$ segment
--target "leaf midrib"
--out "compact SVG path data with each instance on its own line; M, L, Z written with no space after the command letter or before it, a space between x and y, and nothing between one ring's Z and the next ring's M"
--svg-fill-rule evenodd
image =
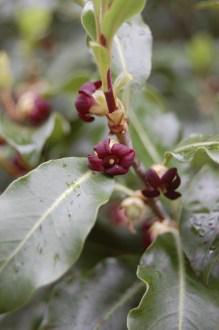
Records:
M90 177L92 173L91 171L88 171L78 179L75 182L75 183L70 186L63 192L60 195L52 204L43 214L28 233L27 234L17 247L9 256L5 261L0 268L0 274L4 270L7 265L12 261L21 250L26 243L34 233L52 212L60 205L63 200L73 192L75 188L85 181Z
M172 234L174 238L176 245L176 250L178 258L178 263L179 271L178 269L179 283L179 297L178 316L178 330L183 330L184 309L185 305L185 299L186 285L185 272L184 257L181 242L178 231L172 230Z
M201 147L208 147L212 146L217 145L219 146L219 141L212 141L210 142L205 142L193 143L177 148L172 152L177 153L179 153L187 150L192 148Z

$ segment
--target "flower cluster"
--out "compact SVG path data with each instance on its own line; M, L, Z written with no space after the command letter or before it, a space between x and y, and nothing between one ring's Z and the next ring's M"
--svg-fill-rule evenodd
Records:
M154 198L158 197L163 192L164 196L172 200L174 200L180 197L181 195L180 193L175 190L180 186L181 182L181 180L178 173L176 168L164 169L162 170L160 174L156 169L151 168L146 172L145 177L146 188L143 191L143 195L148 198Z
M135 151L132 149L122 144L118 143L114 143L109 139L108 139L101 142L94 147L94 153L88 156L89 166L92 170L104 173L111 176L126 174L131 166L132 166L135 158Z

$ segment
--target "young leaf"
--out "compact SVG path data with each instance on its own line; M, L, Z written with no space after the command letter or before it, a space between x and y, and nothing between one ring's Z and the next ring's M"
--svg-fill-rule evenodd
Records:
M108 52L106 48L102 47L102 46L95 42L91 42L90 45L94 53L99 70L101 78L102 78L103 86L107 91L107 83L106 79L108 70L109 70L110 64L110 57Z
M91 39L96 40L96 27L94 10L93 6L92 1L88 1L85 5L82 11L81 20L83 26L86 32Z
M219 194L219 180L218 169L215 169L209 166L204 166L199 172L199 173L190 180L188 189L186 189L183 195L184 197L184 206L186 210L183 215L180 224L180 228L184 245L185 252L193 267L202 277L205 283L212 284L214 278L218 283L219 275L219 268L218 264L219 250L219 243L218 239L219 233L219 202L218 198Z
M173 158L178 161L183 162L189 162L193 160L198 154L199 152L203 152L213 161L218 164L219 162L219 136L205 137L207 136L199 135L194 135L189 138L181 143L176 147L176 149L171 152L167 152L165 155L165 158L167 162L172 158Z
M0 112L0 135L6 140L9 145L19 152L26 161L32 166L36 166L39 161L43 147L50 137L57 140L57 132L60 138L61 137L69 132L69 125L67 121L60 115L58 113L51 115L49 119L42 125L38 128L32 128L23 126L16 123L8 119L9 118Z
M117 72L126 71L132 75L134 80L138 82L143 84L148 78L151 72L152 62L152 37L151 32L149 28L143 21L140 16L128 22L123 24L121 28L119 29L113 45L113 63L114 67Z
M25 303L37 289L56 280L67 271L78 258L81 252L87 236L94 225L99 207L109 200L113 187L113 180L93 173L87 169L87 160L74 158L67 158L46 163L30 173L14 182L0 198L1 217L0 222L1 227L0 238L0 312L3 313L16 308Z
M126 318L128 311L136 302L142 292L142 285L136 281L135 272L135 262L134 267L124 260L118 260L110 258L99 264L84 276L73 276L58 284L54 291L49 304L48 322L45 326L52 329L69 330L75 329L80 330L90 329L101 330L109 330L111 329L122 330L126 328Z
M122 24L133 16L136 15L142 11L146 3L146 0L140 0L136 1L130 0L114 0L111 5L104 17L103 20L101 29L104 35L109 42L111 42L115 34L119 28Z
M146 292L137 308L133 309L130 313L128 319L128 330L140 330L151 329L162 330L166 329L171 330L180 329L200 329L200 324L202 330L217 329L219 320L219 299L218 291L207 288L197 280L192 272L186 264L183 254L181 242L178 233L174 231L173 233L167 234L159 237L157 241L146 251L141 260L138 270L138 277L146 284Z

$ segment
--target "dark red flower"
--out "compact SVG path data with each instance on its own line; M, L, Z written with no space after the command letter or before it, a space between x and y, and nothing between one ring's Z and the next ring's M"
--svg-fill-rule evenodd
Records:
M172 200L174 200L180 197L181 195L180 193L175 190L180 186L181 182L181 180L178 173L176 168L173 168L167 169L163 175L158 175L157 171L155 169L151 168L146 172L145 177L146 189L143 190L143 195L148 198L153 198L158 197L162 193L168 198Z
M75 105L76 108L81 119L86 122L92 122L94 119L93 114L95 114L95 108L93 113L92 108L98 107L98 103L94 96L95 92L100 89L102 85L102 81L97 81L95 82L88 82L81 86L80 90L79 91L79 95L76 100Z
M122 144L116 143L115 144L111 143L110 139L101 142L94 147L95 153L88 156L89 166L92 170L104 173L113 176L117 175L126 174L133 163L135 156L135 151L132 149Z
M26 92L21 95L18 100L17 107L18 110L23 120L28 122L34 126L37 126L43 123L49 116L51 112L51 107L48 101L43 98L43 97L39 95L34 92L30 91L31 92Z

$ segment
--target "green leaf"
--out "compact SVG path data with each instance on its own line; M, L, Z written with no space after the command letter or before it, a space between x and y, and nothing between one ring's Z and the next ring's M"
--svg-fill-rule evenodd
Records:
M147 80L151 72L152 62L152 37L151 32L149 28L143 21L140 16L128 22L123 24L121 28L119 29L115 39L114 38L113 57L113 64L116 72L126 71L133 76L134 80L142 84Z
M129 308L136 303L140 293L142 293L142 285L136 280L135 273L135 262L133 267L129 260L118 260L110 258L99 264L84 276L74 274L57 286L54 291L49 305L48 322L45 327L49 329L66 330L70 330L74 329L81 330L89 329L96 330L109 330L111 329L122 330L126 328L126 318Z
M46 142L50 139L50 141L56 141L69 132L69 125L67 121L60 115L56 113L51 115L49 119L42 125L38 128L32 128L25 126L20 125L12 121L6 116L0 112L0 134L7 142L11 146L21 154L22 156L30 165L35 166L39 162L42 150Z
M67 158L46 163L13 183L0 198L1 217L0 222L1 229L0 240L0 312L3 313L13 309L25 303L37 289L56 280L66 272L77 260L81 252L87 236L94 225L99 207L109 200L113 187L113 180L93 173L87 169L87 159Z
M122 24L133 16L134 16L141 12L145 6L146 2L146 0L140 0L136 1L130 0L114 0L105 15L103 19L101 30L108 41L111 42L114 36L119 28Z
M196 158L200 152L205 154L214 162L218 164L219 162L219 136L212 136L210 137L202 135L192 135L192 136L178 145L172 152L168 152L165 154L165 158L167 162L171 159L173 158L178 161L183 162L190 162Z
M217 329L219 320L219 299L218 291L207 288L201 283L197 279L187 265L183 255L182 247L180 238L177 232L173 232L159 237L155 243L144 254L139 265L137 275L146 284L146 291L138 307L131 311L128 318L128 330L140 330L151 329L162 330L166 329L171 330L178 330L200 329L204 330Z
M52 289L50 288L44 288L39 290L31 302L15 312L4 315L0 321L0 328L6 330L39 330L41 325L43 321L46 317L48 306L47 302L51 293Z
M85 30L88 35L92 40L96 40L96 26L94 10L93 6L92 1L88 1L83 8L81 18L82 24Z
M94 53L97 65L99 69L100 75L102 79L103 84L103 88L107 90L107 73L109 69L110 65L110 56L108 50L104 47L95 42L90 42L90 45Z
M184 205L185 209L180 224L180 228L184 245L185 252L193 267L206 283L212 284L214 278L218 283L219 275L219 268L218 264L219 252L219 243L218 239L219 235L219 202L218 198L219 194L219 180L218 169L205 165L190 181L188 187L184 191Z
M102 245L91 242L88 239L85 244L81 255L79 259L67 273L67 274L58 281L48 286L44 287L36 292L30 302L26 304L21 308L15 311L2 316L0 316L0 329L9 330L45 330L43 324L45 325L47 318L49 303L50 298L53 293L54 288L58 287L59 291L60 286L64 286L63 282L67 285L67 281L75 276L78 277L80 273L82 277L85 272L90 271L101 261L112 255L112 251L108 248ZM131 269L129 270L127 265L128 272L131 272ZM136 263L133 259L133 264L137 264ZM53 297L52 302L53 304Z

